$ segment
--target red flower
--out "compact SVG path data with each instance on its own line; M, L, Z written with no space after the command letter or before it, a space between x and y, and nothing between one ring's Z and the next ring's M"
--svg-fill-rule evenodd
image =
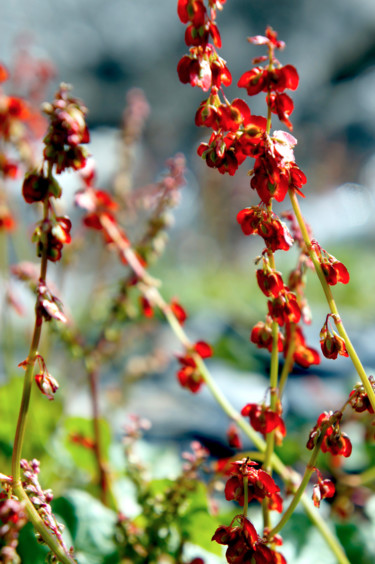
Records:
M235 423L231 423L228 428L227 432L227 436L228 442L231 448L238 449L242 449L242 443L237 427Z
M353 409L358 413L362 412L367 411L371 414L375 413L374 412L373 408L370 402L367 394L362 384L357 384L351 392L349 396L350 404ZM369 381L375 392L375 379L371 374L369 377Z
M272 113L276 114L281 122L285 123L290 130L293 130L293 126L288 118L292 113L294 109L294 104L292 99L285 93L271 93L269 97L267 97L267 102L271 109Z
M226 553L226 559L229 564L242 564L246 563L263 564L286 564L285 558L279 553L268 547L258 535L254 526L243 515L237 515L228 527L223 525L218 528L212 538L212 540L220 544L228 546Z
M301 311L298 304L297 299L294 293L289 291L288 287L284 287L282 292L278 296L278 297L268 301L268 308L269 314L275 322L276 321L281 327L286 323L298 323L301 316Z
M190 48L190 55L186 55L182 57L178 64L177 69L180 81L185 84L189 83L193 86L197 86L206 92L212 87L220 88L223 83L226 87L231 84L232 78L224 60L219 56L211 45L207 44L204 48L200 46L194 46Z
M240 78L237 84L238 87L242 88L246 88L248 96L256 95L262 91L267 91L267 71L261 67L255 67L249 71L245 72Z
M71 231L71 222L69 218L64 216L54 218L53 219L39 222L33 234L32 241L36 243L37 247L37 256L41 257L45 249L47 253L47 259L53 262L60 261L62 254L63 245L71 242L70 229Z
M178 320L181 325L183 325L188 316L185 310L181 305L176 299L173 299L170 304L170 307L175 316Z
M338 261L331 262L333 263L327 262L323 262L321 265L324 274L329 285L335 285L339 282L346 284L349 282L350 276L346 268L342 263Z
M279 249L282 250L289 250L293 243L293 240L287 227L276 215L260 208L258 205L251 208L246 208L240 211L237 216L237 220L240 225L245 235L258 234L263 238L267 248L274 252Z
M319 439L320 441L323 433L323 439L321 445L322 452L329 452L333 455L341 455L347 457L349 457L352 451L352 445L350 439L345 433L341 432L340 423L342 416L342 412L323 412L319 417L316 424L310 433L306 447L312 451Z
M148 318L150 318L154 316L154 311L152 306L149 300L143 296L140 296L140 303L143 315Z
M345 341L334 331L329 327L329 319L332 315L328 313L325 323L322 328L320 334L320 342L322 351L325 357L331 359L336 359L338 355L348 357L349 355L347 351Z
M332 255L331 255L320 246L316 241L312 241L312 246L317 256L321 266L323 272L329 285L335 285L339 282L346 284L350 281L350 276L344 264L339 261Z
M284 285L281 274L280 272L269 270L271 271L260 270L259 268L256 273L258 285L261 290L265 295L267 297L272 297L277 298L284 288Z
M194 393L198 392L204 381L202 376L193 357L193 353L197 354L202 358L206 358L211 357L213 353L212 348L209 344L203 341L199 341L184 355L178 355L177 357L182 367L177 373L177 377L181 386L187 388Z
M315 507L320 507L320 500L333 497L335 493L335 489L334 485L331 480L327 479L323 479L322 475L318 469L316 469L318 479L318 483L314 485L312 497Z
M225 488L225 496L227 500L236 500L242 507L244 503L244 477L248 478L248 500L256 499L261 502L264 499L272 500L273 496L281 490L275 483L271 476L267 472L252 467L258 463L244 459L243 460L232 463L232 475L227 482Z
M58 199L61 195L61 188L55 179L45 177L43 173L32 172L27 174L26 173L22 188L22 193L24 198L27 203L41 202L47 197L52 196Z
M49 289L44 282L40 280L38 284L37 291L37 301L36 308L37 316L39 324L41 323L43 317L46 321L50 321L52 318L62 322L63 323L67 323L67 318L63 312L63 307L61 301L55 296L51 293Z
M221 174L225 174L227 171L230 175L234 175L239 165L245 160L246 156L237 151L238 146L236 134L234 133L229 133L224 136L221 132L217 133L214 132L211 136L208 144L203 143L197 148L198 155L205 159L208 166L212 168L217 168Z
M272 319L268 317L266 323L262 322L258 322L253 328L250 337L250 341L255 344L256 344L258 348L266 348L270 352L272 352L273 343L272 324ZM282 351L284 347L284 338L280 331L278 333L278 352Z
M294 326L292 330L291 324L287 323L286 326L286 341L284 351L284 357L286 357L290 346L294 347L293 358L294 362L305 368L307 368L312 365L316 365L320 364L320 360L319 353L314 349L307 346L302 330L300 326Z
M277 429L279 433L283 438L286 434L286 430L284 422L278 413L272 411L270 407L266 407L264 404L248 403L241 411L242 416L249 416L250 423L254 429L262 433L264 436L269 433Z
M8 208L4 203L0 203L0 231L12 231L16 226L16 222L14 218Z

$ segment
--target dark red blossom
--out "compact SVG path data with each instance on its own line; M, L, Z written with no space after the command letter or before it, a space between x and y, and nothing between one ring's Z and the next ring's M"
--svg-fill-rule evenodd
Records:
M348 272L344 264L338 261L332 262L325 262L321 263L322 270L324 274L329 285L335 285L339 282L345 284L349 282L350 277Z
M248 500L256 499L260 502L267 497L268 503L275 504L275 496L279 496L280 489L268 473L260 469L255 469L256 463L247 459L243 459L232 463L232 475L227 482L225 488L225 496L227 500L236 500L242 507L244 503L244 478L247 477Z
M44 139L45 146L44 155L45 160L56 166L56 171L58 174L69 168L76 170L83 168L86 164L87 152L81 145L89 142L89 132L85 120L87 109L78 99L71 97L69 93L70 88L67 84L62 84L56 94L53 104L45 104L43 110L48 115L50 122L49 128L47 134Z
M253 328L251 332L250 339L251 342L257 345L258 348L264 348L271 352L272 352L273 344L272 319L269 317L267 317L266 323L262 322L258 322ZM284 347L284 338L280 331L278 333L278 352L282 351Z
M240 78L238 82L238 87L246 89L248 95L251 96L255 95L261 92L273 92L282 93L287 89L296 90L298 86L299 80L298 74L295 68L291 65L286 65L282 67L270 70L264 68L259 66L252 69L244 73Z
M145 317L150 318L154 316L154 310L150 302L146 297L142 296L140 296L140 304L142 312Z
M241 415L249 417L251 426L256 430L265 435L277 429L279 436L284 437L286 433L285 423L279 414L263 404L250 403L245 405L241 411Z
M239 434L238 429L235 423L231 423L228 428L227 432L227 436L228 442L230 447L236 449L242 449L242 443L241 438Z
M317 468L316 471L318 479L318 483L314 485L312 497L315 507L320 507L320 500L333 497L335 493L335 487L331 480L327 479L324 479L321 473Z
M336 359L338 355L342 356L347 357L349 356L344 339L338 335L335 331L330 328L329 321L331 314L328 314L325 323L322 328L320 334L320 343L322 351L325 357L331 359Z
M71 242L71 237L70 233L71 227L71 222L69 218L65 216L61 216L39 222L32 236L32 241L36 243L37 256L40 257L46 252L47 259L53 262L59 261L61 259L63 246Z
M357 413L361 413L367 411L373 415L374 411L364 387L362 384L357 384L351 392L349 396L350 405ZM371 374L368 379L375 393L375 379Z
M65 323L67 322L67 318L63 312L63 308L62 303L57 297L52 294L50 290L47 286L44 281L40 280L37 287L37 301L36 305L37 321L39 325L41 324L43 319L46 321L50 321L52 318Z
M13 231L16 226L16 222L12 214L5 203L0 203L0 232L3 231L9 231L7 232Z
M242 88L246 88L247 94L250 96L255 95L263 91L267 91L267 85L266 87L267 79L267 71L261 67L254 67L254 68L244 73L240 78L237 84L238 87Z
M200 87L203 91L207 92L212 87L220 88L223 85L227 86L231 84L232 78L224 60L217 54L212 45L208 44L204 46L191 46L189 55L184 55L178 63L177 70L179 78L182 83Z
M188 316L185 310L182 306L176 299L172 299L170 305L170 307L175 316L178 320L181 325L183 325Z
M51 196L58 198L61 196L61 189L56 180L52 176L51 178L44 176L43 172L33 172L26 174L22 189L22 193L25 200L28 203L40 202Z
M276 114L281 122L285 123L290 130L293 130L293 126L289 119L289 117L292 113L294 109L294 104L292 99L285 93L271 93L267 98L267 102L271 109L272 113Z
M314 349L307 346L303 332L300 326L294 324L286 323L286 335L284 351L284 357L286 357L288 353L289 347L293 347L293 360L302 367L307 368L312 365L316 365L320 364L320 357L318 352Z
M256 272L257 281L259 287L266 297L272 297L277 298L284 288L284 285L281 273L273 270L258 269Z
M263 540L259 537L253 524L241 515L237 515L228 527L223 525L218 528L211 539L222 545L227 545L226 555L226 561L230 564L242 564L246 563L259 564L286 564L285 558L279 553L268 547Z
M229 175L234 175L239 165L245 160L246 156L237 150L238 146L238 139L235 133L231 132L225 135L221 132L216 133L214 132L211 136L208 144L203 143L197 148L198 155L205 159L207 164L211 168L217 168L221 174L229 173Z
M186 388L195 393L199 391L204 381L193 355L196 353L202 358L206 358L211 357L213 353L212 348L209 344L203 341L197 341L191 349L187 350L186 355L178 355L177 357L182 367L177 373L177 377L181 386Z
M346 284L350 281L350 276L344 264L337 260L334 256L330 254L317 243L317 241L312 241L311 245L317 256L321 266L323 273L325 276L326 280L329 285L335 285L339 282Z
M237 221L241 226L242 230L245 235L260 235L263 239L268 249L274 252L277 250L289 250L293 243L293 240L285 223L280 220L273 212L263 209L259 206L252 206L254 207L242 209L237 216Z
M301 311L297 301L296 295L285 286L278 296L278 297L268 301L268 312L272 319L282 326L286 323L298 323L301 316Z
M310 433L306 447L311 450L314 448L318 441L321 441L321 448L322 452L329 452L333 455L341 455L345 457L349 457L352 451L352 445L348 436L340 430L340 423L342 416L342 412L323 412L319 417L316 424Z

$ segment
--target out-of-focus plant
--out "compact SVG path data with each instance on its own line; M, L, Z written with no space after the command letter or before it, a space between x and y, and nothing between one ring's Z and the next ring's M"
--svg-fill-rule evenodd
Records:
M375 378L367 375L345 329L330 287L349 283L349 273L344 264L322 248L303 219L298 202L307 179L293 157L297 140L287 131L271 129L274 115L291 131L294 103L286 91L298 89L299 79L295 66L281 64L274 54L286 46L272 29L248 40L267 49L237 81L249 96L265 93L266 116L254 116L244 99L227 100L223 90L233 81L227 65L217 52L222 42L215 18L226 0L177 0L178 18L186 25L185 40L190 50L179 62L177 70L181 82L201 88L208 96L199 106L194 123L213 130L208 143L201 143L197 151L209 167L232 176L247 158L253 158L250 186L261 202L241 210L236 217L244 235L259 236L266 247L256 259L256 284L267 299L266 316L251 330L250 341L271 354L269 385L259 403L246 401L239 413L219 388L204 361L214 355L214 347L204 340L190 339L184 327L188 314L177 297L163 297L162 282L149 270L165 250L172 209L178 204L186 166L182 154L170 159L159 181L135 189L133 170L135 151L150 109L141 91L131 90L123 118L120 161L113 185L106 190L98 184L95 166L84 146L89 140L85 107L62 83L52 103L43 105L44 121L34 107L53 72L48 63L39 64L39 82L30 71L34 63L25 56L19 60L13 83L26 93L29 101L0 92L1 175L0 198L0 227L3 247L2 276L8 281L9 262L13 276L25 282L35 297L34 326L26 359L18 365L25 371L18 416L14 394L19 392L6 361L9 378L3 389L12 394L10 401L0 399L4 411L15 426L14 444L2 433L2 457L12 462L0 475L0 546L2 561L9 563L23 562L134 563L204 564L204 556L188 557L189 544L222 556L230 563L283 564L281 530L288 539L300 503L338 562L347 563L353 558L344 527L336 526L338 535L317 509L331 500L332 514L349 517L356 498L370 498L374 472L371 466L356 475L343 472L340 457L349 458L355 449L344 429L350 419L364 423L368 450L373 436ZM206 386L230 422L226 438L235 456L211 462L209 451L194 441L175 477L156 478L138 453L147 414L131 417L122 442L122 467L113 464L110 452L115 445L108 423L100 410L101 375L127 363L127 371L135 380L152 372L165 370L169 357L155 345L157 331L165 318L182 348L177 353L177 383L195 395ZM332 411L323 411L303 442L306 446L303 475L289 466L288 427L284 412L284 392L295 363L305 369L320 363L320 354L306 343L302 325L312 321L305 290L308 271L316 271L329 307L320 335L321 351L326 358L350 357L360 379L343 405ZM57 395L59 384L48 368L56 354L52 336L67 366L85 374L91 402L91 418L66 416ZM6 182L17 179L26 171L22 187L23 200L41 214L32 235L39 263L9 260L8 250L23 212L16 219ZM94 257L93 286L77 308L63 307L48 273L54 263L60 284L71 276L77 286L86 256ZM68 170L80 171L74 203L82 212L82 226L75 229L70 219L60 212L63 182L56 178ZM60 496L54 501L52 491L39 483L40 461L48 460L48 443L54 444L54 469L46 467ZM299 251L295 268L286 276L275 266L277 257L294 246ZM131 501L138 510L129 510L120 492L123 479L132 490ZM132 368L128 358L141 342L147 352ZM35 141L46 122L42 161L38 161ZM277 215L273 204L289 199L293 210ZM225 501L240 504L241 513L222 504L216 490L224 491ZM22 311L9 285L6 295L8 305ZM251 452L243 450L241 433L253 443ZM7 68L0 66L0 82L9 80ZM48 341L42 330L46 323L52 328ZM360 558L364 561L370 553L364 545ZM40 542L38 546L30 535L31 526ZM32 398L33 386L40 396Z

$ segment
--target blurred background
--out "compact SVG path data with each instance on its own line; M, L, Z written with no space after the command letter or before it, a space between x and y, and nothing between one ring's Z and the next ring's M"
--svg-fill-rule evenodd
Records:
M16 0L4 3L0 23L0 59L12 70L12 63L21 52L53 62L56 72L49 94L50 100L60 81L73 84L73 94L81 98L89 110L88 119L92 139L89 149L96 161L100 188L111 187L121 151L120 129L127 93L134 88L142 88L151 110L135 157L134 184L139 187L160 177L166 159L181 151L187 159L186 183L170 234L167 250L152 272L163 280L163 293L169 298L177 296L191 315L186 328L192 339L204 339L214 344L216 354L210 365L217 381L238 409L242 407L245 395L248 402L263 400L269 356L248 343L251 327L266 315L266 303L254 280L254 258L263 250L259 240L244 237L235 219L240 209L257 203L246 172L253 165L244 163L234 178L209 170L196 154L197 145L208 137L207 132L194 126L194 115L205 94L179 82L176 71L178 61L188 51L184 43L184 27L177 17L175 0L32 0ZM262 0L228 0L217 19L224 45L219 53L226 61L234 79L226 97L245 96L235 85L242 73L251 68L252 58L264 53L262 48L248 44L247 37L264 33L266 25L272 25L287 46L278 56L283 64L293 64L300 74L300 87L292 95L295 105L292 121L298 144L295 151L296 161L308 178L301 207L319 243L348 267L352 283L334 290L347 328L367 369L374 372L375 258L375 4L373 0ZM176 362L166 371L141 380L127 390L126 411L147 415L153 425L148 437L164 444L172 440L183 446L197 437L217 455L228 453L223 440L228 423L205 389L197 398L175 384ZM356 379L349 361L341 358L335 362L323 359L321 365L307 370L295 368L285 399L291 429L304 425L324 409L334 409L343 402ZM327 312L320 287L310 274L307 293L313 312L313 323L305 329L309 345L319 349L319 333ZM117 385L110 369L104 381L103 409L111 412L114 428L119 429L125 418L123 404L118 401ZM158 343L174 354L179 347L166 327L159 332ZM70 413L90 412L83 392L69 400ZM296 256L277 254L277 267L282 271L293 268ZM263 95L247 100L254 114L265 114ZM63 301L80 302L78 286L67 284ZM70 195L79 184L68 174L63 180ZM70 214L73 200L65 201L65 211ZM275 117L274 129L281 128Z

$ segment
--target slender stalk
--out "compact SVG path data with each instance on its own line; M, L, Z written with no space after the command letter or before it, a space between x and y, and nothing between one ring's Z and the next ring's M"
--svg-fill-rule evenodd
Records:
M91 392L92 412L92 419L94 439L94 451L98 474L99 476L99 483L101 495L101 500L103 504L108 506L108 483L106 466L103 460L102 449L102 445L100 425L99 414L98 387L98 371L94 368L90 368L88 371L88 378Z
M14 484L19 484L21 480L20 462L22 454L22 450L25 434L28 418L28 413L30 401L33 373L42 330L43 319L36 310L33 335L27 359L23 390L14 443L12 459L12 472ZM45 281L47 270L47 246L45 244L41 260L40 273L40 279ZM44 203L44 220L48 219L49 209L48 198Z
M280 520L272 529L269 533L269 537L271 538L281 530L291 517L300 501L303 494L306 488L315 469L316 462L318 455L320 451L321 443L324 437L324 433L322 431L322 436L315 446L305 470L305 472L301 482L297 490L294 495L292 500L288 508L285 512Z
M248 477L246 476L245 475L243 480L244 492L244 496L243 515L246 519L247 518L248 504Z
M291 322L291 332L288 350L281 373L279 380L278 386L279 394L279 398L281 398L288 377L294 365L294 361L293 357L295 350L295 337L294 339L295 331L295 324Z
M21 462L22 452L27 426L30 402L34 368L37 356L41 335L43 322L43 318L36 308L33 335L27 359L21 403L17 424L13 449L12 460L12 489L17 498L24 503L26 513L33 526L39 533L44 541L63 564L74 564L75 560L67 554L59 542L57 538L53 535L45 524L33 505L22 486L20 460ZM40 280L45 281L47 272L47 244L45 244L42 253L40 269ZM44 202L44 211L43 220L48 220L49 214L49 201L47 197ZM53 167L49 166L48 175L51 176Z
M330 310L333 316L338 332L345 342L346 348L354 366L360 378L368 397L372 407L375 412L375 393L368 378L363 366L354 348L346 331L343 323L340 317L339 312L332 294L331 289L327 282L323 272L318 258L312 245L299 205L297 197L294 191L289 190L289 195L293 208L296 217L305 243L326 297Z

